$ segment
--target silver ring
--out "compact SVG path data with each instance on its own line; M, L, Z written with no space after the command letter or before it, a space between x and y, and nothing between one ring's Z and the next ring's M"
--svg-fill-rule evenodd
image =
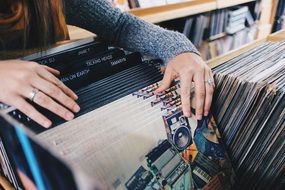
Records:
M214 79L211 77L209 77L205 82L209 84L211 86L215 86Z
M29 99L33 102L36 95L39 91L39 90L35 88L31 91L33 92L30 92L29 97Z

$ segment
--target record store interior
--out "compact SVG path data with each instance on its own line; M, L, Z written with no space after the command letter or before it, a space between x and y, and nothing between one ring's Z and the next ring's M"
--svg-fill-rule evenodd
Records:
M0 189L6 190L285 190L285 0L40 0L0 0Z

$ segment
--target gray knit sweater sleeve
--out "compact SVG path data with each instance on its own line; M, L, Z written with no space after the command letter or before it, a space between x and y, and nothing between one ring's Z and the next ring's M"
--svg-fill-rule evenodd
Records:
M182 34L177 32L166 30L158 26L146 22L136 17L112 7L110 3L106 0L65 0L65 12L68 25L69 24L75 25L93 32L105 40L115 44L130 51L138 51L145 55L156 57L162 59L166 63L174 57L185 52L193 52L199 54L193 44Z

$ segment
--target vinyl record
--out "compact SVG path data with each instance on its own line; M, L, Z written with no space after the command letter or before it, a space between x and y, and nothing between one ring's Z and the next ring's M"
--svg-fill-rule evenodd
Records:
M182 127L178 128L173 136L173 141L175 145L177 148L177 149L181 150L185 149L190 145L191 141L191 134L189 129L185 127Z

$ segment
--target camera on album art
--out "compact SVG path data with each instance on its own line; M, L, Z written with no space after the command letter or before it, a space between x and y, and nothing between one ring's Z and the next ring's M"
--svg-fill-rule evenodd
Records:
M177 149L177 150L182 151L184 150L193 143L191 133L189 122L187 118L188 117L185 117L180 109L178 110L172 114L166 116L162 116L164 121L167 134L168 140L174 144Z
M162 141L159 145L146 155L147 164L152 173L156 176L161 187L165 190L177 190L175 189L184 190L193 190L194 186L192 179L192 173L190 165L183 159L175 147L167 140Z
M127 189L128 190L158 190L162 188L158 185L158 184L156 179L152 173L144 168L143 166L140 166L136 172L133 175L126 183L125 186Z
M140 166L127 182L125 183L125 187L129 190L184 190L194 190L194 184L192 180L192 172L191 167L182 157L172 143L167 140L163 140L159 145L151 150L146 156L146 163L144 166Z

